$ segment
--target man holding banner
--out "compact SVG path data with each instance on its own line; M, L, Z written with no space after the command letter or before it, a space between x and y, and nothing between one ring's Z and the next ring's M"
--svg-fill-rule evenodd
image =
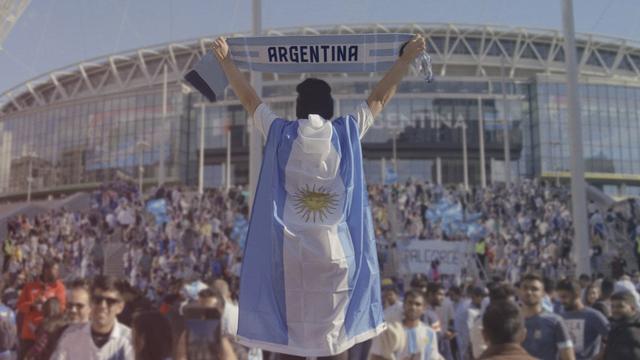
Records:
M235 59L237 51L225 38L218 38L213 44L213 52L230 85L258 129L267 139L248 232L240 285L238 340L245 345L284 354L281 359L315 356L321 359L347 359L347 350L355 344L371 339L385 330L380 293L380 278L371 218L363 170L360 140L395 93L397 86L417 56L425 51L425 40L420 35L402 38L406 44L401 55L394 42L397 37L387 44L380 43L384 35L370 34L359 37L325 38L326 44L309 43L313 37L290 39L286 37L248 38L244 40L244 55L280 66L298 66L302 61L306 72L320 72L339 63L344 70L370 71L366 62L367 56L385 55L396 56L388 71L372 91L370 96L351 113L334 119L331 87L320 79L307 79L297 86L296 121L281 120L260 98L239 70L241 60ZM350 40L372 39L373 43L359 44L345 43ZM273 46L257 46L262 41L273 41ZM387 46L381 52L376 47Z

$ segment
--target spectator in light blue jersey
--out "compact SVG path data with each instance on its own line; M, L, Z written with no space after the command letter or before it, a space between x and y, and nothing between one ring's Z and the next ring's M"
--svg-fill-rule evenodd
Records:
M558 283L557 288L558 295L565 311L561 313L571 337L574 347L575 356L577 360L584 360L599 359L603 355L604 347L609 330L609 322L601 313L591 308L585 306L582 302L580 295L580 287L575 281L566 279Z
M524 276L521 282L521 294L523 306L522 310L525 317L525 325L527 332L525 340L522 345L528 353L534 357L544 360L575 360L572 342L568 331L561 317L555 314L544 311L542 307L542 301L544 294L544 287L542 278L535 274L529 274Z

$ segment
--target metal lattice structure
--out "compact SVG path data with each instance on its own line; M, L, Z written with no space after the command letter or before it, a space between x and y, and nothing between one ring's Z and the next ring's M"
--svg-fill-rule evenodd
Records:
M267 35L275 36L286 34L347 34L401 32L421 33L427 37L428 49L432 56L435 71L438 76L458 76L491 77L499 76L502 60L508 67L508 76L513 79L520 78L527 79L537 74L561 74L565 72L563 38L560 31L481 25L429 24L366 24L346 26L290 28L265 31ZM163 65L168 64L170 81L180 81L183 76L208 49L214 38L202 38L196 40L159 45L86 61L53 71L28 81L4 93L0 98L0 116L19 111L74 99L124 91L136 88L152 86L161 82ZM605 79L622 79L640 84L640 43L625 39L605 37L591 34L578 34L577 46L580 74ZM232 36L241 34L226 34Z
M5 39L7 38L13 27L21 16L28 6L31 0L0 0L0 50Z

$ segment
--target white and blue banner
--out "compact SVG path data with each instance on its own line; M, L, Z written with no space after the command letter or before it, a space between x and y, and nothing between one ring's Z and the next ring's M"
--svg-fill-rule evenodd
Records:
M466 241L419 240L415 239L404 243L400 242L397 249L399 253L401 261L400 271L405 274L427 274L431 268L431 262L438 260L440 264L439 269L440 273L451 275L460 275L463 269L468 266L468 256L471 244Z
M277 118L271 125L264 151L264 156L246 242L240 285L238 339L244 345L275 352L303 356L327 356L341 353L355 344L373 338L385 329L380 293L380 278L372 222L365 183L359 134L353 117L347 116L331 121L323 121L321 128L310 126L310 120L287 121Z
M278 73L303 73L307 72L336 73L378 72L388 70L398 58L402 45L413 37L413 34L399 33L385 33L383 34L345 34L305 35L241 37L227 39L230 49L232 59L239 68L254 71ZM212 102L218 100L224 92L228 82L218 62L211 52L207 52L184 78Z

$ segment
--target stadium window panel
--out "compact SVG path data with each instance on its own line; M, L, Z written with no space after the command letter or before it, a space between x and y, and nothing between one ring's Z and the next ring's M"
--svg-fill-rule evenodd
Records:
M549 55L551 44L535 42L537 43L533 43L534 46L542 58L542 60L546 61Z
M443 53L445 49L445 45L446 39L443 37L437 36L435 36L430 38L431 41L435 46L440 53Z
M453 50L453 54L468 55L470 55L470 51L461 39L462 38L451 38L450 41L451 44L455 44L455 48Z
M522 57L520 58L531 59L537 59L537 57L530 44L528 43L524 43L524 47L520 56Z
M481 39L479 38L470 37L470 38L465 37L465 39L473 52L476 55L480 53Z
M606 66L606 67L610 68L612 67L617 55L618 54L614 51L599 49L600 50L596 50L600 56L600 57Z
M558 45L558 49L554 57L553 61L558 62L564 62L565 60L565 55L563 47L560 45Z
M502 46L506 52L508 56L513 56L515 49L516 45L516 41L515 40L507 39L500 39L499 41Z
M492 56L497 56L497 57L505 55L498 45L496 40L492 40L486 52L487 55ZM492 84L495 86L496 86L496 84Z

